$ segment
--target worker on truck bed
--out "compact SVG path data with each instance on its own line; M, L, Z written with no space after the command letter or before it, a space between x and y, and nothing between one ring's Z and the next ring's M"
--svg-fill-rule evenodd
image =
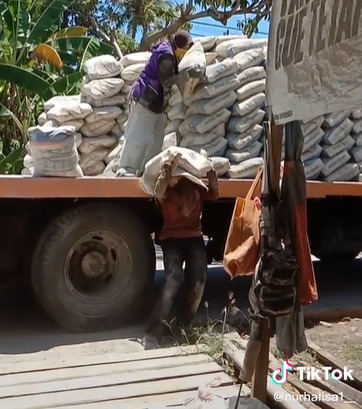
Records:
M202 298L207 274L207 257L201 227L201 215L204 200L216 200L219 196L218 178L214 169L207 174L208 180L208 190L184 177L171 177L172 164L166 163L163 168L157 185L155 191L157 202L163 214L163 227L156 235L156 239L160 244L163 252L166 281L160 298L155 306L148 323L144 340L146 349L154 348L158 346L166 328L162 321L167 322L173 302L183 281L185 275L186 292L178 322L185 326L189 326L196 314ZM166 187L158 191L157 187L162 185ZM185 261L185 272L183 272L183 265Z
M126 128L124 144L120 156L118 165L117 176L141 176L147 162L161 151L165 132L164 104L164 95L176 82L178 71L178 63L194 42L187 31L179 31L173 35L170 41L164 41L152 48L152 54L149 61L130 91L130 113Z

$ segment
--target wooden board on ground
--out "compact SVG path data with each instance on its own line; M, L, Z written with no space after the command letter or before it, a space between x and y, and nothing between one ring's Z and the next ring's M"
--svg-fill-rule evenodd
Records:
M82 409L147 409L150 403L161 403L168 407L181 407L187 398L196 396L198 386L218 379L219 385L214 392L227 399L238 394L238 386L234 384L233 379L225 373L221 367L208 356L192 348L184 349L170 348L157 350L113 356L82 357L53 365L45 364L22 363L16 368L10 369L0 375L0 407L15 409L63 409L67 408Z

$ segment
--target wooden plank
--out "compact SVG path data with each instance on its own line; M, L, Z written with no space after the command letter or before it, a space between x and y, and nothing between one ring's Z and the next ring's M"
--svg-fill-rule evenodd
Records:
M106 353L98 355L69 358L65 361L60 360L52 363L46 362L32 361L1 365L1 371L2 375L15 373L37 371L61 368L81 367L91 365L97 365L107 363L114 363L145 360L150 359L155 359L163 357L170 357L174 356L196 354L206 352L207 348L201 345L197 346L192 345L190 346L175 347L152 350L143 351L132 353L121 354L117 353L108 354Z
M160 369L149 369L139 370L135 372L129 372L110 374L99 376L84 377L84 376L71 379L58 380L46 382L24 384L20 385L16 384L9 386L0 387L0 399L10 397L41 394L47 393L86 389L113 386L124 386L139 382L149 382L151 381L171 379L188 376L191 373L195 375L219 373L223 369L215 362L211 362L204 364L198 364L164 368Z
M212 358L203 354L197 354L199 355L178 356L155 359L105 364L95 365L84 367L55 369L32 372L25 372L7 375L0 375L0 387L15 385L19 386L23 384L29 384L82 377L88 377L105 375L110 374L118 374L131 371L167 368L171 367L173 368L184 365L194 365L213 362Z
M346 366L341 360L334 356L317 345L309 340L308 341L308 346L317 356L317 357L323 364L332 366L333 368L342 370L343 372L343 367ZM353 381L349 380L346 380L345 383L358 390L362 391L362 373L354 368L350 367L349 369L353 369L353 373L352 375L354 379Z
M12 409L48 409L61 406L73 405L121 399L151 395L156 395L174 392L178 392L197 389L198 385L212 381L215 377L219 378L221 386L231 385L234 381L226 374L221 372L219 373L202 375L190 376L180 379L152 381L142 384L137 383L124 386L114 386L80 390L74 391L66 391L35 395L0 399L0 407Z
M129 399L115 400L91 403L81 404L76 406L76 409L148 409L149 405L153 403L161 403L165 405L173 405L172 408L177 407L182 407L185 400L196 395L197 393L196 389L191 391L178 392L159 395L154 395ZM225 399L238 395L239 386L228 386L212 388L215 394ZM61 406L56 409L70 409L69 406ZM168 409L172 407L167 406Z

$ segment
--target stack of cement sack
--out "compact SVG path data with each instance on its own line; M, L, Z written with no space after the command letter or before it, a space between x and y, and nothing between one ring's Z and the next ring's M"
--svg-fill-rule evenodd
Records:
M119 62L113 56L105 55L93 58L87 61L84 66L85 76L81 88L81 95L54 97L44 103L44 112L38 117L38 125L49 131L62 126L75 133L76 143L78 150L80 167L84 176L95 176L103 174L107 166L121 149L125 126L128 118L127 104L127 97L133 82L138 76L141 68L141 62L143 68L149 57L149 53L136 53L125 57ZM24 160L24 168L22 173L30 175L34 174L34 161L31 155L29 146L28 152Z
M198 70L202 72L202 56L205 63L204 72L199 76L192 73L191 78L187 80L182 93L174 86L171 91L166 110L167 118L166 135L167 147L170 141L177 141L180 146L189 148L207 155L213 161L219 176L225 175L235 178L245 178L254 177L258 169L263 163L262 154L262 123L265 113L262 109L265 104L265 70L262 65L265 59L265 41L247 39L241 35L235 38L225 37L209 37L196 41L194 46L185 56L180 65L180 75L183 75L183 67L188 64L192 66L198 65Z
M335 181L346 181L357 180L360 170L360 165L362 162L362 109L356 109L355 110L341 111L316 118L302 125L305 139L304 148L302 159L304 164L306 176L307 180L322 180L330 182Z

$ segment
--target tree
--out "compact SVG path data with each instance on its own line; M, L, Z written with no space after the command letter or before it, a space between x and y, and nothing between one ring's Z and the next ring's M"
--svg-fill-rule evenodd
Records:
M53 0L45 9L40 11L33 6L36 2L29 2L22 0L9 0L0 4L0 134L2 141L0 153L6 155L12 152L14 144L21 147L27 140L27 131L41 108L42 101L54 95L77 92L84 74L82 68L85 61L96 55L113 53L114 49L93 37L86 36L88 29L83 27L75 27L60 29L64 12L75 0Z

